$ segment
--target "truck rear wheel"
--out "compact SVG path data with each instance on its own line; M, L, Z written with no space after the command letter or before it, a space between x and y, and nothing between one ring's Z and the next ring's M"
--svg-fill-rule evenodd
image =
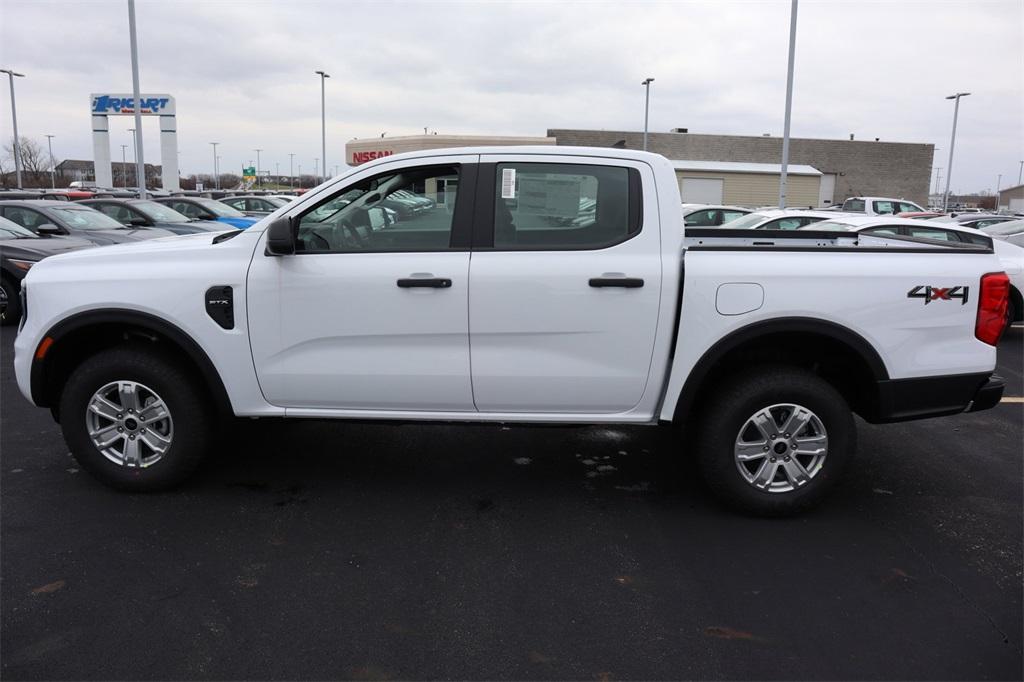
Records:
M160 354L126 346L105 351L86 360L72 373L61 396L60 411L63 434L72 454L84 469L109 486L126 491L149 491L169 488L181 482L195 469L205 453L212 425L210 401L190 374Z
M706 483L719 498L736 509L760 515L775 516L795 513L816 505L832 488L855 449L856 432L850 408L838 391L818 376L800 368L780 366L759 367L727 380L713 395L702 414L696 457Z

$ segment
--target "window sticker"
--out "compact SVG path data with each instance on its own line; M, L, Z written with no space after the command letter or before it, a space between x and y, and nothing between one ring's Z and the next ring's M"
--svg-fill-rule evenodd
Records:
M501 195L501 199L515 199L516 197L515 185L516 177L516 170L513 168L506 168L502 170Z

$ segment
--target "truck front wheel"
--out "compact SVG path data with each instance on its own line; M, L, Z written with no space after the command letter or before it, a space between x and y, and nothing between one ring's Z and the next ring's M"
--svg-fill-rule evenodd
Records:
M728 379L712 396L702 412L696 457L706 483L719 498L734 508L759 515L783 515L802 511L818 503L835 483L855 448L856 433L851 410L841 394L819 376L801 368L780 366L759 367Z
M108 486L127 491L148 491L168 488L181 482L196 468L206 450L212 424L210 402L190 373L161 354L131 347L118 347L100 353L86 360L72 373L61 396L60 411L63 434L72 454L82 467Z

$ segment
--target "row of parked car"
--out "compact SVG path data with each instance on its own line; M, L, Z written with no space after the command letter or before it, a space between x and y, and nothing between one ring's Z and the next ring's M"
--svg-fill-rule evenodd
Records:
M79 249L179 235L248 228L263 216L276 210L295 197L284 195L243 195L225 196L219 200L193 193L155 195L145 199L131 198L131 192L82 190L71 189L36 191L0 191L0 308L7 307L1 323L12 325L20 316L18 295L21 281L33 265L47 256Z
M907 200L880 197L855 197L834 208L822 209L751 209L735 206L683 204L685 225L695 227L719 227L725 229L847 231L867 235L895 235L921 240L970 244L993 249L1001 261L1011 281L1009 314L1011 321L1024 321L1024 216L972 212L962 213L944 213L926 210Z

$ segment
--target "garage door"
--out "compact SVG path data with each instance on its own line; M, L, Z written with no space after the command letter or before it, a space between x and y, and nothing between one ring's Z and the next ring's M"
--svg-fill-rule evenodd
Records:
M697 178L683 178L681 184L682 203L717 204L721 204L723 200L723 193L724 179Z

